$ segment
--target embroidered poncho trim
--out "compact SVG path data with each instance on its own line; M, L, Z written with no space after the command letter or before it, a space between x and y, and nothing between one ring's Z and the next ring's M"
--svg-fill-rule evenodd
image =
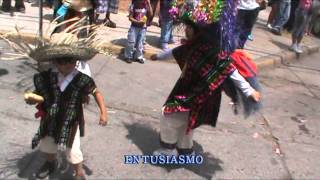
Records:
M228 58L222 60L219 56L220 49L215 47L210 43L207 43L203 41L200 41L189 44L183 45L173 50L173 54L179 65L182 69L182 73L179 79L176 83L164 106L164 113L184 112L188 111L190 112L187 132L203 124L209 124L215 127L219 110L221 98L221 90L220 86L224 81L235 69L232 64L232 60Z
M42 105L45 112L45 117L41 120L39 129L32 142L32 148L36 147L41 139L46 136L50 136L54 138L56 143L64 147L72 147L73 140L78 126L80 130L80 135L83 136L84 134L84 124L82 104L84 99L96 89L96 86L92 78L80 72L75 76L63 92L62 93L58 85L58 80L57 73L50 70L43 72L39 73L34 76L34 82L36 90L36 93L44 97L45 101Z

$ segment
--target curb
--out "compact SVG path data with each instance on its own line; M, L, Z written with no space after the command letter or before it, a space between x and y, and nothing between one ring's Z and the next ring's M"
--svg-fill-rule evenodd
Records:
M304 52L300 54L293 52L289 50L284 50L279 53L280 54L271 55L259 58L256 60L255 60L257 65L259 69L266 69L273 68L282 64L288 64L294 61L312 54L318 52L319 52L320 47L318 46L305 46L304 51Z
M268 69L273 68L282 64L287 64L291 62L300 58L306 57L306 56L314 53L319 52L320 46L305 46L304 51L302 54L298 54L288 50L284 50L277 54L261 57L257 59L255 59L255 61L259 69ZM102 46L111 50L111 54L117 55L119 56L123 52L124 48L123 46L107 43L106 43ZM31 33L25 33L19 37L23 39L29 43L33 43L37 42L37 36ZM162 50L155 51L157 50L147 50L149 51L145 52L145 57L150 60L151 55L156 54L154 53L158 53ZM0 31L0 35L3 35L8 33L11 31ZM8 36L13 38L18 37L18 35L12 34ZM169 63L173 63L175 62L170 60Z

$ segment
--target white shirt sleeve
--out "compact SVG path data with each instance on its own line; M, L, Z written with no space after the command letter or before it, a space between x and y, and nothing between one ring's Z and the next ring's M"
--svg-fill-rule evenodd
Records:
M254 90L251 86L244 78L239 72L237 69L230 75L230 77L237 87L244 93L246 97L250 96L254 91Z
M162 53L157 54L157 59L160 60L165 60L174 59L172 52L172 49L169 49L165 51L160 52Z
M88 63L87 63L83 61L77 61L76 68L77 70L91 77L91 71Z

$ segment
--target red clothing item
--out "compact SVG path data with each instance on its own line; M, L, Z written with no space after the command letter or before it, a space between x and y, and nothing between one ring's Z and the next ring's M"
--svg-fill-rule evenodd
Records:
M231 56L234 61L233 63L236 67L241 75L245 78L248 78L257 76L258 72L257 66L253 60L252 56L243 50L237 49Z

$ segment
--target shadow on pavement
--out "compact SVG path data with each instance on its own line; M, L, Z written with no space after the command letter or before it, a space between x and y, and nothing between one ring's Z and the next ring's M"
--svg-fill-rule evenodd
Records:
M273 40L270 41L281 49L286 50L290 49L289 48L289 45L287 44L285 44L281 42Z
M128 134L126 137L130 140L142 151L143 155L152 155L153 151L160 148L159 141L159 134L153 129L149 126L137 123L132 124L124 123L124 126L128 129ZM207 179L211 179L213 175L214 175L216 171L221 171L223 170L220 164L224 163L220 159L216 158L211 154L209 152L205 152L200 144L194 141L194 148L197 154L201 154L204 159L204 163L200 165L172 165L168 166L156 165L165 169L169 172L173 170L183 168L187 170L191 171L200 176Z
M0 77L4 75L7 75L9 73L8 70L0 68Z
M121 39L116 39L111 41L112 44L117 45L124 47L126 47L127 41L127 39L125 38L119 38Z
M155 48L159 48L159 37L157 36L150 35L146 35L146 43L151 46ZM121 38L119 39L115 39L111 41L112 44L117 45L122 47L126 47L127 43L127 39L125 38Z
M159 48L159 41L160 37L159 36L147 35L146 36L146 42L151 46L155 48Z
M266 30L267 28L266 29L267 22L268 21L260 18L257 19L259 20L257 20L255 25L256 27L260 25L260 26L265 27Z
M36 172L39 170L46 160L45 154L40 152L41 151L35 151L24 155L21 159L11 160L16 162L18 170L18 177L22 178L33 179L37 179L36 176ZM56 170L52 175L50 175L49 179L72 179L73 177L74 172L72 166L67 161L64 153L59 151L57 159L59 163L58 168L57 172ZM93 173L91 169L84 165L85 174L90 175Z

